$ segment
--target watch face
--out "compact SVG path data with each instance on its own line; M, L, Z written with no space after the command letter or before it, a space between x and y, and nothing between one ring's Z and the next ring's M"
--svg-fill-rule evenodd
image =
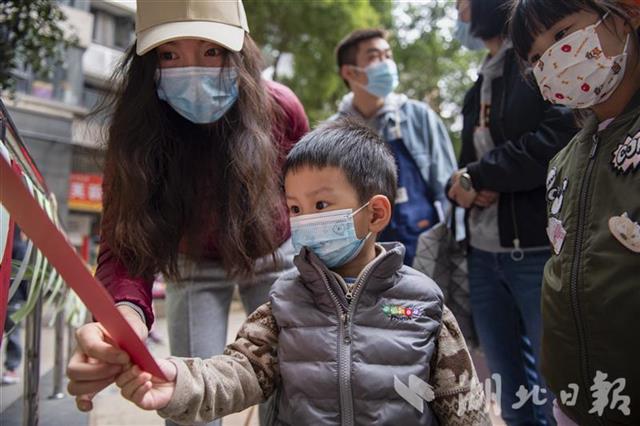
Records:
M459 179L460 185L465 191L470 191L472 188L471 181L469 178L469 176L462 174Z

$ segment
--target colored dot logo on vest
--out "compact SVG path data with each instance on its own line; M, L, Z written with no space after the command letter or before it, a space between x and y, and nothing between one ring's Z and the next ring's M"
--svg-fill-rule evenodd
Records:
M382 310L383 314L391 319L404 320L416 319L422 315L422 310L418 308L414 307L407 307L400 305L383 305Z

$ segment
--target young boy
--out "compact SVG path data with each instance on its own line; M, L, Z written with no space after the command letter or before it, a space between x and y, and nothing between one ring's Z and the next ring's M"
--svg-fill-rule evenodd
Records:
M297 271L282 276L271 289L270 301L251 314L242 327L235 342L227 346L224 354L206 360L173 358L158 361L170 382L161 382L133 366L116 380L125 397L145 409L157 409L160 415L182 423L206 421L245 409L276 394L273 423L280 425L384 424L403 425L475 425L490 424L484 409L483 394L463 338L453 315L443 305L441 292L432 280L403 264L404 248L400 243L376 244L376 237L390 221L397 185L395 160L383 141L368 128L349 120L340 120L322 125L304 137L291 151L285 165L285 189L290 213L293 245L300 250L295 260Z

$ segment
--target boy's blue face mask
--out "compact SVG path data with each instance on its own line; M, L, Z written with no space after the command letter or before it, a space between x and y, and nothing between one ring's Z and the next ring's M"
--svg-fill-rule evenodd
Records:
M319 257L322 262L329 268L337 268L353 260L360 252L371 233L361 240L357 238L353 217L370 204L368 203L353 212L351 208L298 216L291 218L292 243L296 252L300 251L302 247L306 247Z
M368 92L377 97L384 98L396 89L399 83L399 77L396 63L392 60L388 59L383 61L372 64L363 69L356 67L359 70L366 73L368 81L367 85L361 85Z
M211 67L180 67L178 68L165 68L158 70L158 76L157 93L159 98L169 103L174 110L193 123L203 124L215 122L223 116L236 101L238 97L237 71L233 68Z
M485 46L483 40L471 34L471 24L458 19L456 23L456 26L454 34L454 38L458 40L464 47L470 50L475 51L483 49Z

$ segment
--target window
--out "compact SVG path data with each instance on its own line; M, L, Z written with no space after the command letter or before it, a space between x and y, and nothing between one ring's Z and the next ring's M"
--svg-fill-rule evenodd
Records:
M94 15L93 40L95 43L121 50L127 49L133 40L134 30L134 19L128 16L119 16L113 15L102 10L92 8L90 12Z
M129 47L133 40L134 30L134 22L131 18L127 17L115 17L115 25L114 46L121 49L125 50Z
M92 40L96 43L107 46L112 46L114 38L115 26L114 20L112 16L100 10L91 9L91 11L94 15L94 23Z

